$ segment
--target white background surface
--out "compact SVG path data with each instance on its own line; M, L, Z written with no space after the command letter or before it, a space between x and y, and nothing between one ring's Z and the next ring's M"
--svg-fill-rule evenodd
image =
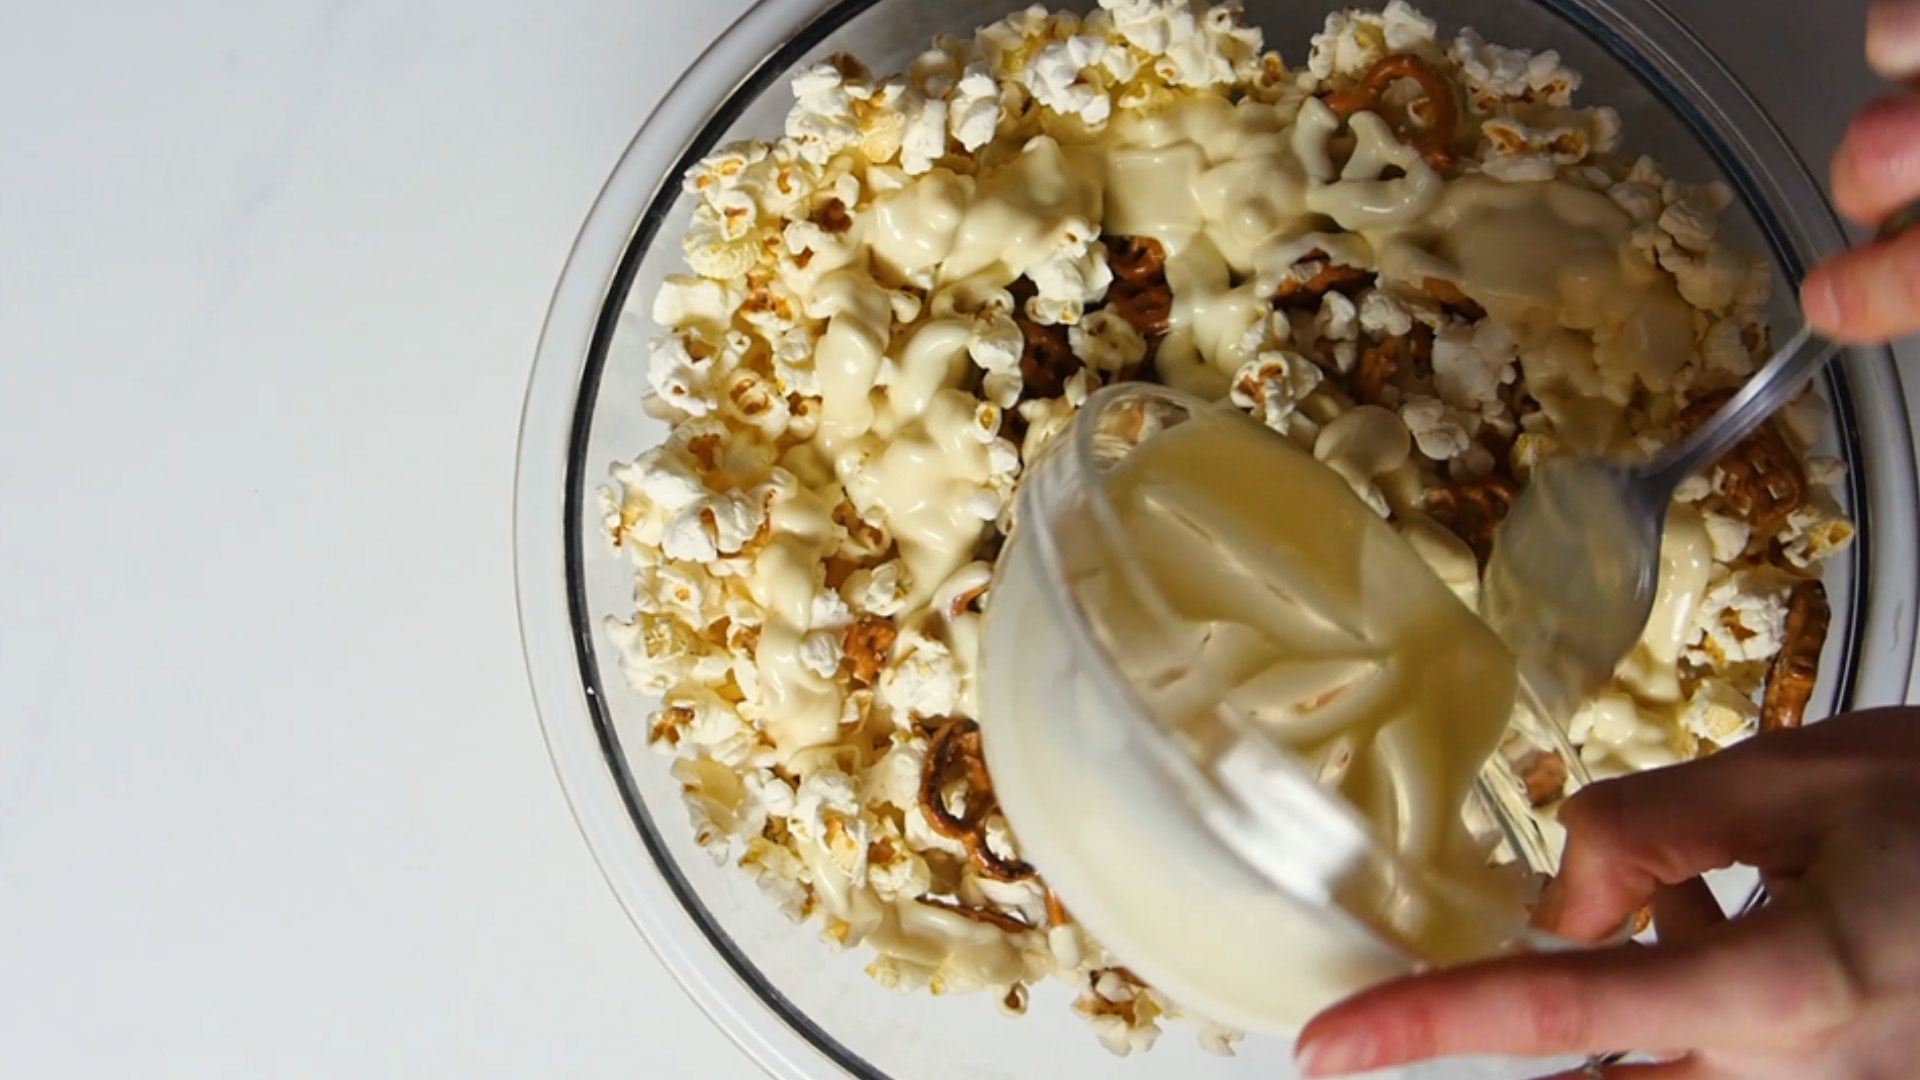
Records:
M517 410L549 292L593 196L647 110L692 55L746 5L744 0L418 3L282 0L269 4L15 5L0 53L0 459L0 1043L7 1077L456 1076L752 1077L756 1072L682 997L630 928L579 839L549 768L521 666L511 589L510 502ZM1793 132L1824 162L1842 106L1871 91L1857 60L1861 4L1826 4L1827 35L1811 41L1803 4L1684 2ZM1785 56L1817 61L1787 77Z

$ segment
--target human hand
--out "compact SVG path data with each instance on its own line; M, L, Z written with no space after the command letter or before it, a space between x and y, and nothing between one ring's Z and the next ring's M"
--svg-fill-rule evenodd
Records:
M1652 947L1626 944L1580 952L1515 956L1406 978L1361 993L1317 1016L1302 1032L1297 1053L1308 1076L1338 1075L1444 1055L1503 1054L1530 1056L1636 1048L1656 1053L1665 1063L1613 1066L1605 1076L1637 1080L1909 1078L1920 1058L1920 708L1841 716L1803 730L1763 735L1706 759L1596 785L1571 798L1561 812L1569 837L1561 874L1543 900L1537 922L1577 942L1603 940L1642 906L1652 903L1661 941ZM1761 869L1775 902L1748 917L1726 922L1696 875L1739 862Z
M1868 106L1852 122L1831 167L1835 203L1844 215L1864 225L1878 226L1920 197L1920 74L1920 0L1876 0L1869 12L1866 52L1869 63L1882 77L1903 84L1903 89ZM1910 231L1829 259L1809 273L1802 290L1802 305L1811 324L1826 335L1848 342L1878 342L1920 331L1920 229Z

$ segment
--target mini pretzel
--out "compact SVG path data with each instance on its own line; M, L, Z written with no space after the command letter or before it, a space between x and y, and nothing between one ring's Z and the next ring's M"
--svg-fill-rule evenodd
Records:
M1422 370L1432 362L1433 333L1425 325L1416 325L1410 333L1367 347L1360 357L1352 376L1352 396L1364 404L1386 405L1385 392L1409 360L1416 371Z
M916 897L916 902L994 927L1011 934L1028 932L1036 929L1021 920L1000 912L985 908L969 906L928 896Z
M1170 328L1172 293L1165 277L1166 251L1160 241L1150 237L1119 236L1106 239L1108 263L1114 277L1106 298L1106 305L1148 339L1150 346Z
M1043 325L1023 315L1015 319L1024 336L1024 349L1019 363L1027 398L1054 398L1064 394L1066 381L1084 365L1073 353L1066 327L1054 325Z
M1760 729L1770 731L1800 727L1816 681L1819 659L1830 624L1830 609L1823 585L1816 579L1797 584L1791 593L1785 625L1785 644L1770 665L1762 701Z
M1399 371L1398 351L1393 340L1380 345L1369 347L1361 356L1354 374L1354 397L1363 404L1383 405L1384 392Z
M1486 309L1470 297L1455 283L1445 279L1428 276L1423 279L1421 288L1424 293L1451 313L1476 323L1487 316Z
M1409 119L1420 128L1417 132L1396 130L1396 134L1436 169L1444 171L1452 167L1454 160L1449 148L1455 137L1460 117L1459 105L1451 82L1431 65L1419 57L1404 53L1390 55L1379 61L1351 88L1326 95L1324 100L1329 109L1343 117L1360 111L1373 109L1389 87L1402 79L1414 79L1426 96L1409 106Z
M974 605L982 599L988 590L988 584L981 584L955 597L949 604L947 613L950 618L958 617L970 610L974 610Z
M1316 307L1327 292L1336 291L1350 294L1361 290L1376 281L1376 273L1363 268L1337 263L1330 263L1305 282L1287 278L1275 291L1274 302L1281 307ZM1302 256L1298 262L1307 262L1328 257L1317 248Z
M1117 279L1108 290L1107 305L1151 342L1167 334L1171 326L1172 294L1170 286L1162 279L1140 283Z
M1164 246L1153 237L1123 236L1110 239L1106 242L1109 266L1116 279L1136 284L1147 284L1163 279L1167 256Z
M1512 481L1502 477L1491 477L1483 479L1464 481L1429 490L1425 495L1425 507L1434 518L1470 546L1483 566L1491 553L1495 533L1517 499L1518 489Z
M1043 888L1047 924L1049 928L1058 927L1068 924L1071 920L1070 914L1051 888Z
M1722 491L1729 505L1762 533L1774 531L1807 502L1808 486L1803 465L1774 422L1768 420L1717 463L1723 475ZM1689 430L1706 421L1733 397L1734 390L1713 393L1691 404L1682 415L1683 425Z
M983 759L980 730L974 721L961 719L952 721L931 736L919 792L922 808L936 833L964 843L975 866L982 875L1001 882L1023 881L1036 876L1032 867L1022 860L1006 858L993 851L986 838L986 823L998 806ZM948 807L944 794L945 786L957 775L966 782L965 809L957 815Z

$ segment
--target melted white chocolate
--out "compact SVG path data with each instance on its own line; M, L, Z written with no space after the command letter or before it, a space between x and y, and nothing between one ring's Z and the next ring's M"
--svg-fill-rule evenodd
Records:
M1507 896L1509 926L1474 925L1426 906L1405 883L1340 881L1334 893L1353 918L1342 919L1249 875L1215 834L1184 813L1137 813L1146 776L1135 776L1118 725L1102 723L1097 674L1076 669L1065 632L1034 625L1028 549L1017 545L990 607L983 725L990 768L1010 822L1071 911L1150 983L1209 1016L1258 1029L1286 1031L1334 999L1421 958L1442 962L1483 954L1523 920L1518 899L1497 884L1461 819L1471 784L1503 735L1514 705L1517 678L1511 654L1413 549L1334 472L1285 440L1234 414L1202 414L1141 444L1104 481L1134 563L1070 565L1066 571L1115 672L1174 738L1207 738L1222 707L1288 748L1364 819L1374 837L1407 865L1433 869L1482 896ZM1378 926L1408 951L1399 957L1359 927Z
M1104 625L1121 669L1145 684L1148 707L1171 724L1224 703L1288 745L1370 819L1377 833L1408 857L1425 862L1442 856L1444 823L1457 820L1469 788L1512 714L1516 677L1508 651L1408 545L1331 470L1254 424L1223 417L1192 420L1145 443L1121 462L1108 484L1120 524L1140 558L1145 580L1171 607L1172 622L1145 622L1146 611L1123 611Z
M813 358L822 398L817 445L860 507L891 532L912 575L915 605L974 556L983 522L975 496L989 490L992 419L974 416L960 387L971 375L967 334L983 303L1005 303L1006 288L1061 247L1099 234L1152 236L1165 247L1173 310L1155 359L1163 382L1207 398L1223 397L1233 374L1253 356L1279 275L1309 253L1377 266L1384 281L1416 289L1427 276L1456 282L1520 340L1530 388L1575 449L1607 449L1618 437L1634 380L1660 388L1691 350L1691 315L1667 278L1633 254L1629 217L1604 196L1560 183L1507 183L1476 176L1445 180L1371 112L1341 120L1316 98L1294 107L1200 95L1151 113L1121 115L1099 136L1065 142L1043 135L975 178L937 168L878 198L839 236L818 238L812 258L788 282L827 325ZM1328 426L1321 456L1376 507L1401 502L1412 478L1404 447L1393 462L1367 433L1363 409ZM774 718L779 748L788 754L833 736L837 695L778 659L762 661L768 679L800 711ZM759 571L764 592L796 596L814 581L816 542L794 538ZM804 621L771 627L761 650L795 647L808 628ZM1344 128L1351 152L1336 166L1330 143ZM926 301L887 282L930 284Z
M1676 503L1669 509L1662 538L1657 590L1649 619L1641 639L1617 669L1616 679L1644 702L1673 705L1683 699L1678 666L1683 647L1692 639L1694 618L1706 592L1713 565L1712 550L1701 512L1692 505Z
M778 487L769 512L770 542L755 563L752 584L755 599L767 612L755 658L765 702L767 730L776 747L786 753L822 742L836 733L844 696L834 680L820 676L801 662L800 642L810 626L816 569L834 546L830 510L816 494L791 481Z

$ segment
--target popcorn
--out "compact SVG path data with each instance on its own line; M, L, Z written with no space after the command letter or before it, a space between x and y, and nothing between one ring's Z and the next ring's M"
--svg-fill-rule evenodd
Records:
M652 389L666 405L690 417L702 417L713 411L714 403L706 388L714 369L714 351L703 339L683 333L673 333L656 338L651 348L648 377Z
M1723 680L1708 679L1703 681L1688 701L1680 719L1681 727L1699 740L1725 747L1749 736L1758 730L1760 711L1756 702Z
M913 97L904 111L904 129L900 154L901 167L908 175L917 175L929 171L935 162L945 154L949 119L949 104L944 100Z
M1710 585L1695 616L1694 625L1698 643L1688 648L1686 656L1697 664L1718 669L1729 665L1770 660L1784 645L1784 627L1793 578L1768 568L1753 568L1724 573Z
M1442 401L1456 409L1475 412L1498 411L1500 389L1515 382L1518 347L1511 334L1490 318L1470 326L1455 324L1444 327L1435 334L1432 363L1436 391Z
M749 207L736 204L725 207L707 203L696 207L683 242L683 251L690 267L704 277L723 280L743 277L760 261L762 248L751 231L755 223Z
M714 280L690 275L676 274L667 276L654 298L651 311L653 320L660 325L677 329L694 329L709 340L725 335L733 312L740 305L741 297L732 282Z
M932 47L922 53L908 66L907 75L910 84L922 95L929 98L946 98L951 94L972 52L971 43L941 33L935 37Z
M618 652L623 673L636 691L648 694L662 694L682 683L714 683L725 677L730 665L728 656L705 641L691 628L671 616L639 614L631 623L610 617L603 623L603 630Z
M1663 205L1659 188L1651 184L1628 180L1614 185L1607 189L1607 195L1617 205L1637 224L1653 224L1662 213Z
M1810 455L1803 463L1804 471L1809 485L1816 488L1836 488L1846 477L1846 466L1840 458L1824 455Z
M1360 329L1368 336L1377 339L1387 339L1400 337L1410 333L1413 327L1413 318L1404 305L1390 294L1380 289L1370 289L1361 294L1357 316Z
M904 837L887 837L875 846L867 867L867 882L880 899L890 901L910 900L931 893L933 885L932 873L925 859L911 849Z
M1708 497L1713 491L1713 486L1708 477L1696 474L1683 480L1676 486L1674 498L1677 502L1690 504L1699 502Z
M901 650L900 659L882 674L877 695L896 715L920 718L935 718L952 714L960 700L962 689L960 674L949 648L943 643L916 630L908 630L901 633L897 648Z
M851 609L860 613L891 617L903 611L912 587L911 577L904 564L899 559L891 559L871 569L856 570L842 586L842 595Z
M1092 71L1107 53L1108 45L1103 37L1082 35L1042 47L1024 72L1023 82L1040 104L1060 114L1076 116L1092 130L1099 130L1111 114L1111 99L1098 86Z
M991 75L978 65L969 67L955 88L947 113L950 135L968 153L977 150L992 139L999 124L1001 109L1001 91Z
M683 190L690 195L706 196L731 189L736 186L751 167L766 159L771 151L767 144L753 140L742 140L722 146L690 168L683 178Z
M1523 160L1544 164L1550 171L1548 179L1558 175L1561 168L1579 164L1591 155L1611 152L1619 133L1618 115L1610 109L1597 109L1573 114L1574 121L1559 123L1551 127L1536 127L1510 116L1493 117L1481 123L1481 134L1495 158L1483 163L1489 175L1497 175L1494 166L1504 161Z
M1014 320L1002 312L994 311L976 317L969 333L968 354L975 364L986 372L984 387L986 399L1003 408L1011 408L1017 403L1024 388L1019 362L1026 348L1024 336Z
M773 899L778 909L796 924L806 917L812 903L812 893L805 883L806 871L804 864L788 847L757 837L749 840L737 864Z
M832 679L837 672L844 656L841 633L836 630L812 630L803 636L798 651L799 660L803 666L822 678Z
M1744 554L1751 538L1752 528L1745 520L1707 510L1703 518L1714 560L1723 563L1732 562Z
M1744 378L1752 374L1754 367L1753 357L1743 341L1743 328L1738 319L1729 317L1718 320L1712 324L1700 345L1701 360L1707 370L1735 378Z
M722 554L738 554L767 524L768 491L760 489L709 494L680 508L668 521L662 536L661 549L668 557L698 563L709 562Z
M1206 1052L1220 1057L1235 1057L1235 1046L1244 1036L1243 1032L1209 1021L1201 1024L1199 1034L1200 1047Z
M1828 403L1814 391L1807 390L1783 407L1776 415L1776 421L1797 447L1804 448L1816 445L1828 429L1831 418Z
M705 757L681 757L673 764L672 773L681 785L683 797L695 832L696 843L707 850L717 864L724 865L729 858L732 838L747 837L762 831L766 818L765 809L752 796L734 768Z
M1027 302L1027 314L1038 323L1071 325L1078 322L1086 305L1103 298L1112 279L1104 245L1097 241L1098 230L1083 219L1069 218L1061 227L1058 244L1047 257L1027 269L1027 277L1034 285L1037 294Z
M1451 414L1445 402L1433 397L1413 396L1401 407L1400 415L1420 452L1434 461L1443 462L1460 457L1472 445L1470 436L1463 425Z
M913 816L918 814L921 777L924 769L927 744L925 737L917 735L894 744L862 776L862 798L865 803L913 812Z
M861 810L855 784L844 772L825 766L806 777L796 793L793 813L788 820L795 837L820 849L832 865L851 881L862 881L867 874L869 826Z
M1089 369L1082 368L1073 373L1064 383L1062 396L1074 409L1083 406L1096 387ZM997 516L997 503L994 513L980 515L985 519L990 520Z
M1142 362L1145 358L1147 347L1145 339L1129 322L1110 309L1102 309L1086 315L1069 329L1069 340L1072 351L1089 369L1105 373L1119 373Z
M1580 84L1579 76L1562 65L1556 51L1548 50L1536 54L1488 43L1470 28L1462 28L1448 50L1449 58L1458 65L1468 90L1469 101L1478 112L1492 112L1509 103L1539 104L1559 108L1567 107Z
M1690 305L1705 311L1717 311L1730 307L1748 283L1755 265L1745 261L1726 246L1713 247L1704 253L1692 253L1664 235L1657 245L1659 265L1671 273L1682 296Z
M1169 44L1163 55L1154 65L1155 73L1172 86L1196 88L1225 85L1252 72L1264 45L1259 29L1240 25L1238 8L1221 5L1206 9L1190 32L1184 32L1187 22L1170 19L1168 31Z
M644 452L629 465L615 468L613 475L625 491L664 511L678 511L706 496L708 491L697 471L697 465L692 458L678 447L663 445Z
M745 765L759 744L759 737L746 724L733 706L709 689L683 686L668 694L663 701L662 722L675 726L679 744L695 749L714 761L733 767Z
M1732 190L1722 183L1714 183L1697 188L1687 189L1678 198L1668 202L1658 219L1657 226L1683 250L1696 254L1707 252L1713 247L1719 228L1719 216L1732 202Z
M1317 432L1317 426L1297 412L1299 403L1320 386L1323 377L1320 368L1295 352L1271 351L1262 354L1239 369L1234 378L1230 395L1233 404L1247 410L1268 427L1283 434L1298 433L1309 436Z
M786 133L804 160L822 166L836 153L857 143L861 136L860 126L853 113L854 96L849 89L849 72L830 60L815 64L794 77L791 84L796 103L786 119Z
M1334 11L1328 15L1323 30L1311 40L1307 69L1316 79L1357 78L1388 54L1406 52L1421 53L1432 49L1438 25L1403 0L1392 0L1379 13L1357 10Z
M1314 325L1319 339L1329 341L1354 341L1358 336L1359 325L1357 308L1351 299L1337 291L1328 291L1324 296Z
M1829 498L1815 497L1789 515L1781 535L1781 550L1790 565L1803 570L1811 569L1842 551L1851 544L1856 532L1855 526L1834 507Z
M1102 9L1111 17L1113 28L1120 38L1152 58L1152 72L1170 86L1197 88L1225 85L1258 73L1264 37L1257 28L1241 25L1238 9L1226 6L1203 7L1178 0L1101 0ZM1132 74L1116 68L1114 78L1125 83Z
M1073 1004L1074 1010L1086 1019L1103 1045L1111 1052L1120 1056L1150 1050L1162 1030L1156 1021L1164 1011L1147 988L1134 984L1114 970L1108 969L1094 974Z
M741 369L734 372L727 380L725 394L726 412L770 439L778 439L787 429L792 416L787 396L774 381L752 370Z
M723 616L721 600L722 587L698 568L666 561L644 564L638 568L634 594L635 610L646 614L668 615L691 627L709 626Z
M1025 69L1032 51L1050 37L1050 32L1056 25L1070 35L1073 28L1077 28L1077 16L1067 12L1051 15L1044 6L1033 4L979 29L976 34L976 40L990 62L996 76L1017 76Z

